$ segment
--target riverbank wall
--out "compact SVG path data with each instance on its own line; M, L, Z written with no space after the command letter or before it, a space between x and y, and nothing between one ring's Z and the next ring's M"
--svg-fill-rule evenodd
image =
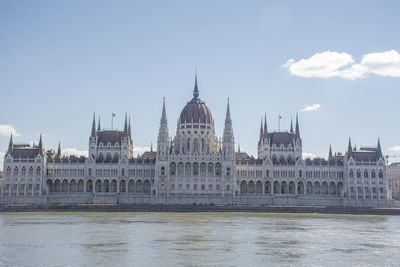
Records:
M46 204L39 204L37 205L0 205L0 212L22 212L49 211L66 212L70 211L79 212L89 212L93 211L102 212L249 212L272 213L308 213L331 214L353 214L376 215L400 215L400 208L377 208L355 207L336 207L314 206L261 206L239 205L165 205L159 204L155 205L147 204L65 204L54 204L50 205Z

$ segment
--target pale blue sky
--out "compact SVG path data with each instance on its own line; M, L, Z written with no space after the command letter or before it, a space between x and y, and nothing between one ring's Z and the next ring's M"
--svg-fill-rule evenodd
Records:
M230 98L235 139L245 151L255 155L261 116L267 113L269 130L278 129L277 114L282 114L281 129L289 129L290 117L299 112L301 132L305 152L326 157L330 143L335 151L345 151L349 135L355 145L376 145L379 136L385 153L395 155L400 153L388 148L400 145L399 103L400 91L400 78L371 74L356 79L336 78L308 78L292 75L288 68L282 67L290 58L298 61L326 51L344 52L353 56L355 62L359 63L364 55L392 50L400 51L400 5L398 1L183 1L0 1L0 84L1 100L0 125L12 125L20 135L14 138L16 142L38 141L39 133L44 133L45 149L56 148L59 140L63 148L87 149L93 111L102 118L102 126L110 127L111 112L117 113L114 125L122 129L125 110L132 117L134 146L147 147L151 141L156 142L163 96L165 95L170 134L175 134L177 118L185 104L191 99L194 79L194 67L198 66L200 96L209 107L215 119L217 134L222 135L227 98ZM7 151L9 135L0 135L0 152ZM315 104L321 105L318 111L298 112L303 108Z

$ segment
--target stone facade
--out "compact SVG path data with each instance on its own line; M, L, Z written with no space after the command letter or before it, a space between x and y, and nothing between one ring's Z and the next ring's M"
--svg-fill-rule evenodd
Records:
M222 139L215 136L214 120L208 107L199 97L196 75L193 97L183 109L177 123L176 136L169 136L165 99L163 103L156 151L150 150L135 159L130 120L125 116L124 130L106 130L101 128L100 119L96 122L94 115L89 143L88 157L62 156L60 144L57 151L51 150L45 151L41 136L38 145L14 144L11 136L8 150L4 160L4 175L1 187L0 203L15 204L51 204L58 203L69 204L90 203L97 204L136 203L165 204L272 205L308 205L381 207L388 206L390 196L387 191L386 170L379 140L377 147L352 148L350 138L346 154L334 153L330 148L328 159L303 159L299 120L297 116L294 130L292 123L289 131L269 132L266 119L261 124L257 159L234 149L235 145L229 100L228 100Z
M391 164L387 167L387 176L389 191L391 195L392 198L396 200L400 200L400 162L396 162Z

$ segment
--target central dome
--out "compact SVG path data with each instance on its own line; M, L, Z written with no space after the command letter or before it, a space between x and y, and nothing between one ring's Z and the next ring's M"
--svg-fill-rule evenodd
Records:
M187 103L187 104L183 109L180 115L180 123L212 123L212 117L211 113L209 109L206 105L199 97L199 92L197 84L197 75L196 73L195 80L195 84L193 93L193 97L191 101Z

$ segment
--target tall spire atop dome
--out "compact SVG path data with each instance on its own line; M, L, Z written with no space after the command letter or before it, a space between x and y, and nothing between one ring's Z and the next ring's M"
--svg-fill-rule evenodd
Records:
M193 94L194 99L197 99L199 96L199 92L197 82L197 66L195 69L195 82Z

